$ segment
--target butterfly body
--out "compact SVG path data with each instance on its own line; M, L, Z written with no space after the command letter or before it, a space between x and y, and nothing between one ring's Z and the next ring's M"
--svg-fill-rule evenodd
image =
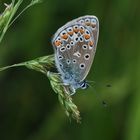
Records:
M85 79L92 65L92 64L96 50L97 43L98 39L99 29L99 23L97 17L93 16L84 16L73 20L67 23L59 29L57 31L54 36L52 40L52 42L55 52L55 62L58 70L61 75L64 84L69 85L75 90L79 88L85 89L87 86L87 82L85 82Z

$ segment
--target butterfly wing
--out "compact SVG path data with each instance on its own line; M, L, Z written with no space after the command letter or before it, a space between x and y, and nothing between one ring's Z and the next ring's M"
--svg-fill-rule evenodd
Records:
M94 57L97 43L99 26L98 20L96 17L92 16L83 16L85 17L81 17L69 22L58 30L55 34L52 43L54 47L55 51L55 55L56 65L65 83L72 84L78 83L84 80L88 73L91 67ZM87 21L88 18L88 23Z

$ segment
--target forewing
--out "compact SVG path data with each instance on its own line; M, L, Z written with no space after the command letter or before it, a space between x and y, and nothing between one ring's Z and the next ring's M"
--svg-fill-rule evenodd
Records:
M93 23L92 22L93 16L90 16L90 26L86 24L87 15L76 19L70 22L69 22L58 30L54 36L52 43L54 47L55 51L56 64L58 68L59 71L63 76L68 74L75 82L79 82L85 79L91 67L96 49L97 40L98 36L98 25L97 21L94 17L94 22L96 21L96 26L94 24L94 29L92 26ZM88 18L89 20L89 15Z

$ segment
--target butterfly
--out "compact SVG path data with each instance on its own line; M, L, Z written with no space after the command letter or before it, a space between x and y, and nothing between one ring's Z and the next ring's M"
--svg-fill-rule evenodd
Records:
M98 40L99 30L99 22L97 16L87 15L75 19L67 23L63 26L57 30L52 39L52 43L55 53L55 63L59 73L60 73L62 80L65 85L68 85L73 89L74 93L77 88L85 89L89 86L85 79L87 76L89 72L92 65L96 50Z

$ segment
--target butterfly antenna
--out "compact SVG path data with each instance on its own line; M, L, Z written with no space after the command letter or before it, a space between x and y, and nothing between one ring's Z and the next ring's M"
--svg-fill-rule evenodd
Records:
M86 83L88 86L89 87L93 87L97 84L96 83L95 81L88 81L90 80L86 81Z
M102 103L103 106L106 107L108 106L106 101L101 99L101 98L97 92L95 88L92 87L97 83L94 81L88 81L88 86L93 89L95 94L96 94L96 98L98 99L100 103ZM91 82L95 84L93 85L89 84L92 83Z
M108 84L104 84L98 83L94 81L89 80L87 81L88 85L91 85L91 83L95 85L95 84L101 87L108 87L109 88L113 86L109 83Z

